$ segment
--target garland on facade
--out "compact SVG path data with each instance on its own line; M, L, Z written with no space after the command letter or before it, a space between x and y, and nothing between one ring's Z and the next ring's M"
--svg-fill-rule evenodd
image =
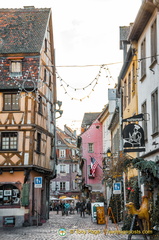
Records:
M146 184L149 189L149 190L153 190L155 188L159 188L158 182L159 180L158 176L159 173L157 169L157 163L151 160L149 161L142 158L136 158L132 160L128 159L125 161L124 166L125 168L130 167L135 168L141 171L142 175L140 179L141 184Z

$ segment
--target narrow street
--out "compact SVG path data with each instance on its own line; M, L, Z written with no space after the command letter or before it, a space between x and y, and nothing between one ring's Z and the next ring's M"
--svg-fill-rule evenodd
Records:
M19 228L5 228L0 230L0 239L3 240L59 240L63 239L72 240L128 240L128 235L120 234L121 224L118 225L118 234L115 234L117 230L114 223L113 225L109 220L108 229L109 233L105 235L104 232L105 225L100 225L92 222L90 216L86 214L85 218L81 218L79 214L76 213L71 215L65 216L61 216L61 212L57 215L55 211L50 211L50 219L45 223L41 226L35 226ZM141 236L137 235L138 236L132 236L132 240L140 240L145 239ZM59 232L60 228L63 231Z

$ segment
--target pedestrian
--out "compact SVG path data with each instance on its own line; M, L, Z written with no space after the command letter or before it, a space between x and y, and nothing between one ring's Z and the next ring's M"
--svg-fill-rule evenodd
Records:
M63 202L61 202L61 207L62 217L65 213L65 203Z
M68 202L66 202L64 206L65 208L65 212L66 216L68 216L68 212L70 209L70 203Z
M59 209L60 207L58 201L55 206L55 210L57 211L57 215L59 213Z
M77 213L79 213L80 203L80 202L79 200L76 204L76 209Z
M84 201L83 200L80 204L80 216L83 217L81 216L85 217L85 214L86 206Z
M74 214L74 203L73 200L70 204L70 214Z
M91 212L91 204L90 199L87 204L87 212L90 216Z

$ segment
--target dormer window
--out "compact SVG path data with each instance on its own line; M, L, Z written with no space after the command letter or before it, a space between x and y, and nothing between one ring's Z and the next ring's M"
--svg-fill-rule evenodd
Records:
M22 76L22 61L20 60L11 60L10 69L10 73L11 77Z
M10 65L10 77L17 77L22 76L22 59L23 61L24 57L9 57L6 59L9 59Z

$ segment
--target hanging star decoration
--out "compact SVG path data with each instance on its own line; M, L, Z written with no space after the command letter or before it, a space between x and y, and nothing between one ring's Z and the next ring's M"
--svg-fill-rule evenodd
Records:
M39 98L38 89L39 89L44 86L44 82L41 80L35 78L34 73L31 69L31 66L26 72L22 78L18 78L17 76L13 78L12 79L17 86L18 88L17 97L18 99L21 98L28 96L34 100L38 102L39 102ZM23 92L24 94L21 93Z

